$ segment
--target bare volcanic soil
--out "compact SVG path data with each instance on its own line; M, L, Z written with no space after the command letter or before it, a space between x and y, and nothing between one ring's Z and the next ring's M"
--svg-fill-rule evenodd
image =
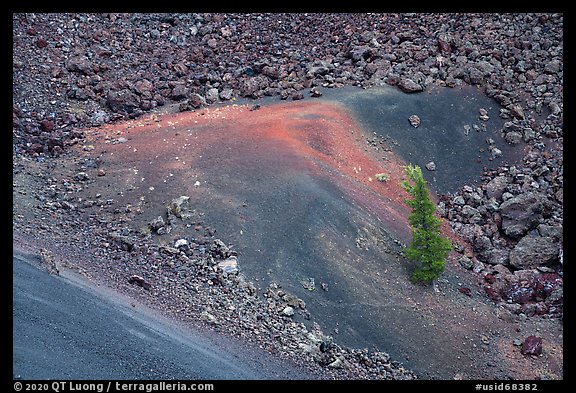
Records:
M352 111L331 100L320 100L266 105L230 105L177 114L153 114L132 121L86 130L86 140L69 158L60 160L53 172L77 180L72 210L79 221L97 220L111 228L117 222L125 235L144 237L174 254L186 254L175 245L185 242L203 244L207 235L223 239L229 246L241 272L253 282L256 294L266 294L277 287L299 300L288 311L281 302L277 312L313 330L318 327L335 343L349 347L384 351L422 379L509 379L562 378L562 324L556 319L522 319L492 302L475 282L476 277L462 268L453 254L437 291L408 282L412 265L401 256L402 247L411 239L401 182L406 162L389 149L384 160L368 143L372 135L360 126ZM145 262L118 256L120 265L112 268L125 282L131 274L141 275L154 287L164 285L145 273ZM516 344L533 333L543 337L547 349L541 357L523 356ZM183 195L190 213L183 220L166 217L166 206ZM388 181L378 181L375 174L386 173ZM156 299L162 309L167 299ZM197 306L191 298L191 310Z

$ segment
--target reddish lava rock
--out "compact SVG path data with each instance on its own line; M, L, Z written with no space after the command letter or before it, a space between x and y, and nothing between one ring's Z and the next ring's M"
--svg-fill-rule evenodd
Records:
M38 48L43 48L47 46L48 46L48 42L43 38L40 38L36 40L35 43Z
M526 338L522 345L521 350L522 355L534 355L539 356L542 352L542 338L533 335Z
M469 297L471 297L472 296L471 289L466 287L461 287L457 290L465 295Z
M484 287L486 293L489 298L495 302L497 302L501 300L501 298L497 291L495 290L490 286L485 286L487 287Z
M45 119L40 122L41 129L44 131L50 132L52 131L54 127L54 123L52 121Z
M493 284L496 280L496 277L493 275L489 273L485 275L484 278L489 284Z
M548 298L552 293L563 285L563 278L556 273L543 273L543 274L536 276L532 285L535 291L535 295L543 299Z

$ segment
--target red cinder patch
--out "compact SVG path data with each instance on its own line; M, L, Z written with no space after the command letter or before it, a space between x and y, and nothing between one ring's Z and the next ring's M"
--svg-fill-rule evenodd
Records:
M247 106L228 106L168 115L156 118L149 117L102 128L97 131L122 141L106 145L106 161L129 157L128 162L137 162L143 166L137 174L151 181L158 180L168 170L173 171L192 169L199 178L210 178L210 172L219 173L219 163L225 162L228 167L237 167L252 171L256 180L262 174L276 173L280 176L289 173L304 172L312 176L325 179L334 184L352 200L380 220L399 237L406 241L410 240L410 229L406 219L409 211L403 200L408 196L399 184L404 178L403 167L405 163L390 153L386 162L367 148L366 140L357 122L343 106L330 103L302 101L268 105L253 111ZM194 165L207 156L214 158L211 167ZM375 175L382 173L387 175L387 181L378 181ZM179 156L178 162L172 159Z

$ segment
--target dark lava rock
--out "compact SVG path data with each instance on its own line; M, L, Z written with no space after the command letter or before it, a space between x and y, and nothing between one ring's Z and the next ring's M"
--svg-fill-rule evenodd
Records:
M559 245L552 237L526 236L521 239L510 253L510 263L513 267L521 269L534 268L541 265L545 265L557 259L559 254Z
M170 98L177 101L180 100L185 99L188 95L189 91L185 86L181 85L176 85L173 89L171 93Z
M137 285L147 290L151 289L151 284L142 277L137 275L132 275L127 281L131 284Z
M193 93L190 97L189 102L192 107L196 109L200 108L201 107L206 106L207 103L205 98L199 94L195 93Z
M302 92L296 92L292 94L291 97L292 100L300 100L304 99L304 96Z
M232 253L229 248L224 242L219 239L215 239L210 247L210 252L212 256L219 259L223 259L227 258L232 255Z
M525 234L528 230L535 228L539 224L544 208L544 203L546 196L542 194L533 192L528 192L516 196L502 203L500 207L500 211L502 218L502 229L506 235L514 238L518 238Z
M141 95L147 95L152 93L154 89L154 87L153 83L146 79L141 79L135 83L134 88L135 92Z
M74 72L86 75L89 75L93 73L93 69L92 65L89 60L85 57L81 56L82 57L73 57L67 62L66 69L69 71Z
M40 125L42 130L45 131L50 132L52 131L54 127L54 123L52 121L45 119L41 121Z
M489 199L493 197L497 199L495 200L500 200L509 182L509 180L504 176L498 176L489 181L486 185L486 194Z
M111 110L115 112L126 114L132 113L136 109L139 107L138 97L128 89L124 89L116 92L112 91L108 93L106 103Z
M448 37L444 36L440 36L437 41L440 52L444 54L448 54L452 51L452 47Z

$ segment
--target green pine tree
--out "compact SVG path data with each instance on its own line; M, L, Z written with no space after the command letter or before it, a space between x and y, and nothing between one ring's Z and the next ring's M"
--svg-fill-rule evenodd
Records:
M404 169L408 180L404 180L401 185L412 198L404 200L412 210L408 218L412 229L412 241L410 246L405 252L405 256L410 260L420 262L420 266L412 274L412 281L432 283L440 276L444 270L447 256L452 247L450 240L441 236L441 221L435 215L435 206L430 198L428 189L421 170L419 166L409 164Z

